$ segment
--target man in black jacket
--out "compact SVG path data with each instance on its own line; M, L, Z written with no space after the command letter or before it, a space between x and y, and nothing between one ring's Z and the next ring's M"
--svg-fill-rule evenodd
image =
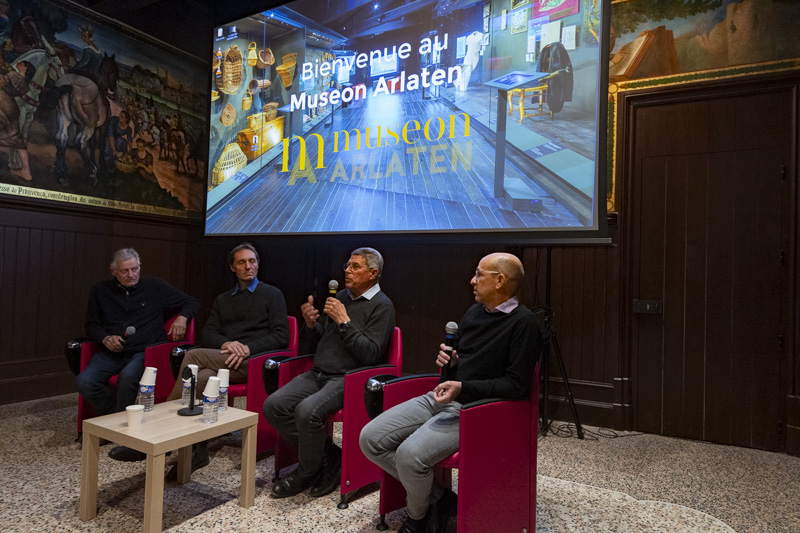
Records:
M461 405L486 398L520 399L526 397L535 363L542 349L542 338L531 311L519 304L516 294L524 275L523 266L519 259L511 254L497 253L483 257L471 282L476 303L468 309L462 320L454 341L452 360L441 344L436 363L443 368L440 382L433 391L398 405L377 417L363 428L360 437L360 446L367 458L401 481L407 493L407 516L400 533L425 533L445 531L447 520L455 511L456 495L434 482L432 467L459 449L459 420Z
M85 323L86 334L93 341L103 345L104 349L93 356L86 367L76 378L77 390L92 406L97 413L101 415L125 410L126 406L135 404L139 381L144 371L144 349L148 345L168 340L164 325L164 312L173 309L180 311L180 315L171 326L169 334L173 340L183 340L188 322L194 316L199 307L199 301L157 278L140 278L141 266L138 253L133 248L124 248L114 254L110 267L113 279L99 282L93 286L90 293ZM112 457L124 460L140 460L145 456L136 454L116 453L114 448ZM112 395L107 386L109 378L119 374L116 396ZM126 334L126 330L133 325L136 333Z

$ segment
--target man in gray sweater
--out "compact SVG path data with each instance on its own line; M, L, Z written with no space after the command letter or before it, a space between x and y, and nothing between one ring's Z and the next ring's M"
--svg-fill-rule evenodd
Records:
M351 253L350 259L345 265L345 289L326 299L322 317L310 295L301 308L305 324L304 334L308 335L316 344L313 367L310 371L300 375L268 397L264 405L264 413L270 424L298 448L299 466L290 475L274 484L271 489L272 497L279 498L294 496L311 487L310 495L317 498L335 490L339 480L341 464L341 450L327 438L326 417L342 408L344 396L344 374L352 369L385 363L390 339L395 326L395 311L391 300L381 291L378 283L383 267L383 259L379 252L371 248L358 248Z

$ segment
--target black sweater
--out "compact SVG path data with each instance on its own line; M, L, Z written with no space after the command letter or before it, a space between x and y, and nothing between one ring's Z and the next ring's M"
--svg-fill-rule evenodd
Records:
M449 379L462 382L462 389L457 401L463 404L487 398L521 399L527 394L533 370L543 345L540 331L530 310L521 305L509 313L488 313L482 304L476 304L470 307L462 319L455 340L455 348L458 356L457 363L448 373L443 373L441 381Z
M248 290L239 290L235 295L229 290L219 295L215 300L208 320L202 332L201 343L205 348L219 348L226 342L237 341L248 346L251 355L270 350L287 348L289 340L289 333L285 300L283 293L278 288L259 281L253 293Z
M102 344L102 340L109 335L123 335L128 326L135 326L136 333L128 337L123 352L134 353L143 351L147 345L168 340L164 325L164 314L166 310L178 310L182 316L192 319L199 307L199 301L158 278L141 278L137 284L130 288L125 288L114 279L102 281L93 286L90 293L85 322L86 334L91 340Z
M314 356L313 370L329 375L342 375L349 371L361 367L386 363L387 350L395 325L395 311L392 301L382 292L378 292L369 300L361 298L352 301L347 290L337 292L336 298L344 304L352 324L344 334L340 333L338 325L326 316L317 322L314 328L306 330L317 344Z

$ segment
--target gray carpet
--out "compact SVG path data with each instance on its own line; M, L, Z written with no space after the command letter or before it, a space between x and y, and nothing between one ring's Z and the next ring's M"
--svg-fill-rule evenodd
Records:
M632 436L588 442L550 436L540 441L537 522L537 532L695 532L800 532L800 459L777 454L650 436ZM0 532L54 532L59 531L114 532L141 531L144 493L144 463L119 463L106 457L111 445L101 448L98 517L88 522L79 521L80 448L74 441L77 394L0 406L4 439L0 443L0 507ZM273 471L273 459L268 454L257 462L256 504L247 510L238 506L239 468L241 436L238 432L211 443L211 465L195 473L188 485L165 484L164 507L164 531L176 532L375 532L378 494L369 487L357 493L347 510L337 510L338 493L314 500L306 494L278 501L267 496ZM403 510L387 516L389 527L396 532L403 518ZM167 459L167 468L177 459L173 455Z

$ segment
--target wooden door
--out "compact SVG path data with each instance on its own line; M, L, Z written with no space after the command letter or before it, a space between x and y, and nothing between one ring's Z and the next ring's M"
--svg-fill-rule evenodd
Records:
M790 331L789 219L792 210L788 167L792 156L793 97L789 88L643 106L635 111L630 202L631 214L631 352L638 431L773 450L779 449L782 415L784 346Z

